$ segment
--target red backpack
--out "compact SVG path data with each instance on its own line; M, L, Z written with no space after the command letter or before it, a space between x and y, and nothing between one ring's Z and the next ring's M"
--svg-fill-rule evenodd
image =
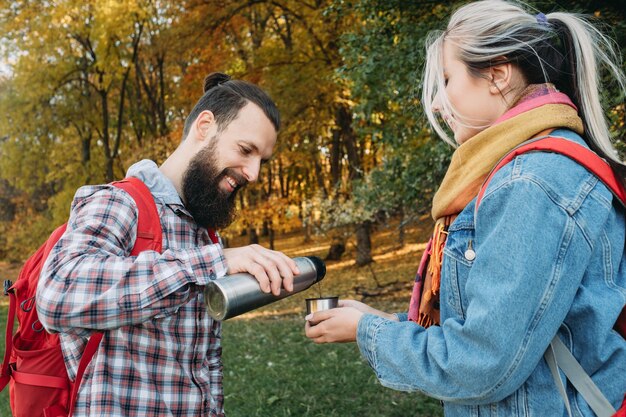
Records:
M608 163L586 147L562 138L548 136L530 140L515 148L501 159L492 170L482 185L477 197L475 211L477 211L488 184L497 171L516 157L524 153L537 151L558 153L568 157L584 167L606 185L609 189L618 199L622 205L626 208L626 190ZM550 368L557 386L564 400L569 415L571 416L571 409L561 377L558 370L563 371L569 381L582 396L597 416L604 417L626 417L626 394L619 410L614 410L611 405L560 339L555 336L544 356ZM614 326L615 330L626 339L626 307L625 305Z
M10 397L11 407L14 417L71 417L83 374L97 350L104 333L93 333L87 344L80 361L75 381L69 379L63 357L58 334L51 334L45 331L38 319L35 303L36 290L41 270L51 250L63 234L66 228L65 223L54 231L48 239L25 263L15 284L7 279L4 284L4 293L10 297L9 310L6 331L6 348L0 376L0 392L10 381ZM139 212L136 242L130 255L136 255L145 250L162 251L162 232L159 215L152 195L146 185L137 178L130 177L111 184L128 192L135 201ZM17 331L13 334L15 315L19 321Z

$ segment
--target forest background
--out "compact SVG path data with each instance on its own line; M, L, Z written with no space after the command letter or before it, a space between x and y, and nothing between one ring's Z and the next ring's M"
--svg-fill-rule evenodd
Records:
M328 258L328 277L323 280L324 292L366 300L375 307L395 312L405 308L419 254L430 228L429 204L454 150L428 130L419 99L425 35L432 29L443 29L450 12L465 1L353 0L55 0L0 0L0 278L16 279L20 262L46 239L49 233L67 218L72 197L79 186L121 179L132 162L148 157L160 164L180 142L185 118L202 93L202 81L209 72L219 71L259 84L271 94L281 111L283 124L273 158L262 170L260 181L240 192L238 220L221 234L233 245L257 242L295 256L315 255ZM303 336L304 292L224 324L225 402L229 416L441 416L438 401L382 388L354 345L315 345ZM626 5L623 0L530 1L537 11L569 10L593 15L618 45L626 45ZM611 84L603 95L617 148L625 152L625 100ZM0 394L0 416L10 415L7 390ZM0 328L4 328L7 300L0 300Z
M365 265L372 261L372 231L392 217L399 221L398 240L402 244L404 227L427 216L432 196L444 173L452 151L427 128L418 97L424 52L423 41L428 30L443 28L451 11L463 1L343 0L174 0L24 1L0 0L0 261L19 261L42 243L55 226L66 220L74 193L78 186L121 179L132 162L147 157L161 163L181 140L184 119L202 93L202 81L209 72L219 71L260 84L276 100L284 121L273 158L262 171L260 181L239 194L240 217L223 233L226 238L246 234L248 242L257 242L261 234L273 248L275 234L301 230L306 241L317 232L333 242L329 255L339 258L348 240L354 243L356 265ZM623 1L534 1L530 3L540 11L569 10L595 15L619 45L626 45L626 7ZM611 109L609 115L615 137L624 138L624 98L609 90L604 97Z

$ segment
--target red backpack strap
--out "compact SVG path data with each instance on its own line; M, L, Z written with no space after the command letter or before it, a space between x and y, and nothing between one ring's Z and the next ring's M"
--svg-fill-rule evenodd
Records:
M10 358L13 347L12 343L13 337L13 332L16 310L16 297L13 291L10 292L6 281L5 282L4 294L10 296L8 315L5 333L5 351L4 358L0 375L0 391L2 391L8 383L11 377L9 367Z
M626 192L619 179L608 163L589 149L579 144L563 138L549 136L525 142L521 145L515 148L501 159L492 170L482 185L477 197L475 210L477 210L489 183L497 171L516 157L524 153L537 151L552 152L561 154L570 158L584 167L593 174L608 187L611 192L618 198L622 205L626 206Z
M73 384L69 399L70 401L68 411L68 417L72 416L81 382L85 371L98 349L100 343L103 337L103 332L96 332L90 337L84 350L79 363L75 380Z
M212 241L213 244L218 244L219 242L219 238L216 232L212 229L208 229L208 233L211 241Z
M539 138L528 141L514 149L500 160L492 170L482 185L477 197L475 208L476 213L485 191L490 181L497 171L517 156L527 152L539 151L559 153L570 158L584 167L593 174L608 187L611 192L615 195L623 206L626 207L626 191L618 177L607 162L589 149L577 143L558 137L546 136L548 137ZM614 327L622 336L626 338L626 306L619 316Z
M141 252L147 250L162 251L162 231L159 214L152 193L142 180L134 177L128 177L123 180L112 183L112 185L124 190L134 199L138 209L139 215L137 229L137 238L134 246L130 254L136 256Z
M128 177L123 180L111 183L115 186L127 192L134 200L138 208L138 213L137 236L135 244L130 254L135 256L142 252L147 250L162 251L162 229L158 212L154 198L148 187L140 179L133 177ZM103 337L103 332L97 332L91 336L86 346L80 361L70 397L70 401L68 417L72 416L73 411L84 372L95 354Z
M150 216L139 216L138 225L137 239L131 255L136 255L145 250L154 250L158 252L162 252L162 231L159 214L152 194L144 182L137 178L133 177L128 177L123 180L112 183L115 186L124 190L130 194L137 204L140 213L144 212L151 213ZM208 229L208 233L211 241L215 244L219 243L219 238L216 232L212 229Z

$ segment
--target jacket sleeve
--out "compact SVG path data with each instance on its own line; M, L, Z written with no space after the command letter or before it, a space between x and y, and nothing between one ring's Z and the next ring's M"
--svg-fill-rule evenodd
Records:
M383 385L399 390L420 391L442 400L467 404L485 404L501 400L511 394L523 384L538 365L546 348L570 309L592 252L592 245L611 210L610 203L590 205L582 214L570 202L561 201L532 179L521 178L506 181L483 200L476 218L476 257L469 271L464 291L467 298L463 319L451 318L439 325L425 329L411 322L394 322L366 314L359 322L357 336L359 348Z
M82 187L75 196L66 232L54 247L44 265L37 288L37 307L40 320L47 330L80 334L88 330L108 330L144 322L162 313L176 310L198 291L197 286L203 286L210 280L223 276L227 270L220 245L214 244L192 248L168 249L160 253L153 251L145 251L136 256L129 256L135 242L138 214L134 200L124 191L111 186Z

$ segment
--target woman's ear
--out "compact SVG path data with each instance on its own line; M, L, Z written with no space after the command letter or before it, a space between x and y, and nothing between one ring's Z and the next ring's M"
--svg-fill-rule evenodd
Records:
M514 69L512 63L506 62L490 67L488 75L491 82L490 85L490 93L505 96L513 89Z

